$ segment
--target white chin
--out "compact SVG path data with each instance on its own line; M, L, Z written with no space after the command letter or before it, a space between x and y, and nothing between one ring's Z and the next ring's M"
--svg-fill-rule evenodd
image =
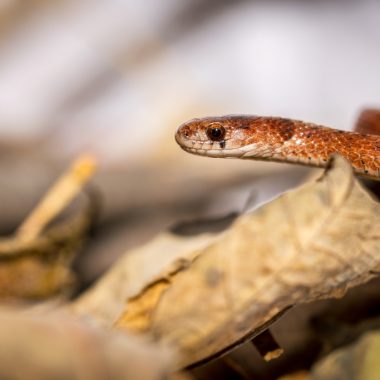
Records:
M243 154L239 151L239 149L205 149L197 148L185 147L187 148L183 148L190 153L199 155L204 156L216 158L228 158L239 157Z
M206 149L190 147L184 147L184 150L194 154L211 157L218 158L247 158L251 156L255 156L255 153L257 148L257 144L252 144L238 148L226 149L221 148L219 149Z

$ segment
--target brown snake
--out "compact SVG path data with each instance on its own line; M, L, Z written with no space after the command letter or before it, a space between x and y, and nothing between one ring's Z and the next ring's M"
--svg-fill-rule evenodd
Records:
M209 117L198 119L193 119L181 125L178 129L175 136L177 142L185 151L202 156L250 159L292 163L320 167L325 167L330 156L336 152L350 162L356 174L370 178L380 180L380 135L343 131L300 121L276 117L267 117L236 115L218 117Z

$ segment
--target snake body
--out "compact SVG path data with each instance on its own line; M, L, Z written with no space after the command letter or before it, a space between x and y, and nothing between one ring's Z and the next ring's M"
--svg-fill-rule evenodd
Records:
M293 163L319 167L325 167L331 155L337 153L350 162L356 174L374 179L380 180L380 135L343 131L311 123L283 118L235 115L218 117L209 117L198 119L193 119L181 125L178 129L175 137L177 142L185 151L202 156L217 157L230 157Z

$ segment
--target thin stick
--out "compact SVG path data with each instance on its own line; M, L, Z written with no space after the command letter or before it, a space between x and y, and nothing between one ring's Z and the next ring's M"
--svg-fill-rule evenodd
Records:
M44 197L25 220L18 229L16 233L17 237L24 241L30 241L36 238L52 219L58 215L73 199L82 189L92 176L96 168L96 161L94 157L89 155L83 155L76 159L67 172L63 174L51 188Z
M284 351L279 345L271 333L269 329L267 329L257 336L252 340L253 345L256 347L260 354L264 359L265 361L269 361L273 359L277 358L282 355Z

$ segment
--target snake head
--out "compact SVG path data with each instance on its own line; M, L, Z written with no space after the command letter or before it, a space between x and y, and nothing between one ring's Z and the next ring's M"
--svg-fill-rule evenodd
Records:
M249 153L251 157L260 150L262 155L262 145L267 142L269 135L262 130L262 123L259 122L262 118L255 116L230 115L221 117L208 117L200 119L193 119L180 125L176 133L175 138L178 144L186 151L194 154L215 157L238 157L245 158Z

